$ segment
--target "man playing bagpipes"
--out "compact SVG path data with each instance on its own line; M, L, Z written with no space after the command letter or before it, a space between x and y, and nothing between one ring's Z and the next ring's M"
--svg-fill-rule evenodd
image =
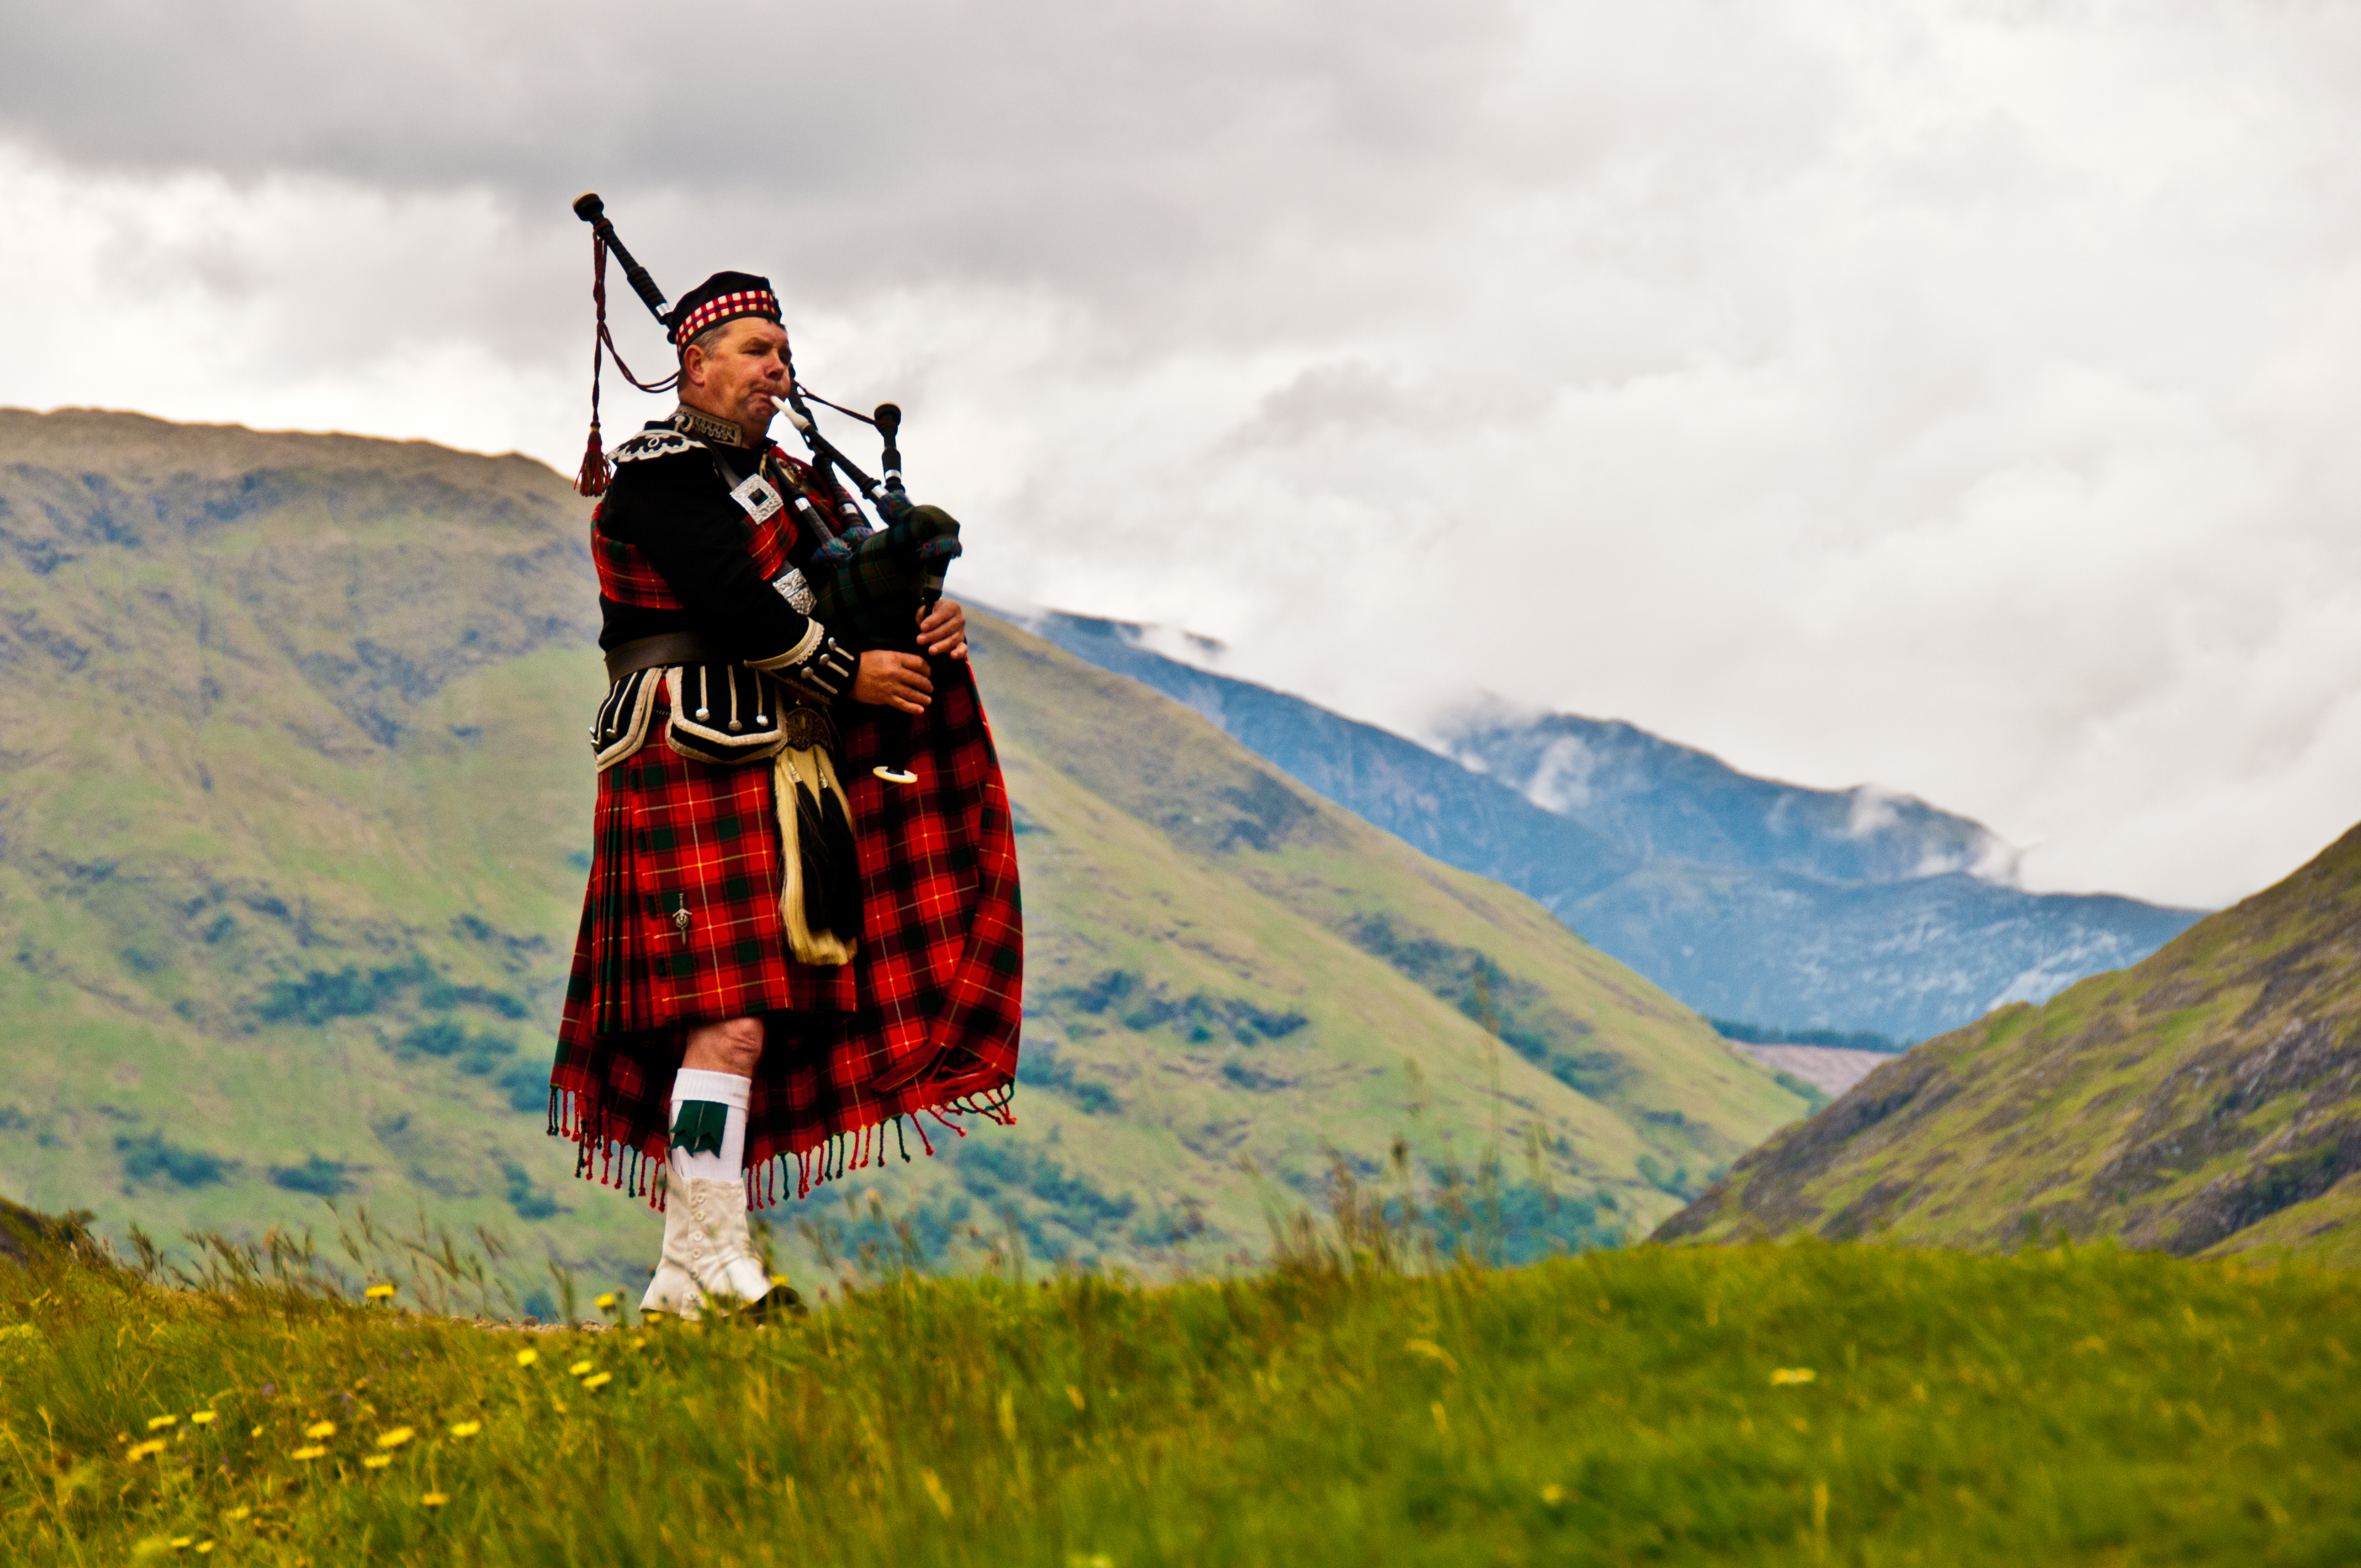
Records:
M955 604L921 602L956 542L956 523L880 487L877 500L899 530L870 531L831 468L790 458L764 434L782 405L809 432L775 295L763 278L719 273L660 315L678 353L678 410L620 444L608 480L594 418L582 488L605 494L591 521L609 689L591 734L598 773L593 859L553 1074L550 1131L577 1144L577 1174L648 1194L665 1213L661 1258L642 1305L648 1311L767 1310L795 1297L755 1254L747 1210L774 1201L792 1159L796 1191L869 1162L932 1147L919 1117L1005 1119L1017 1053L1022 947L1011 817ZM604 251L614 236L602 219L597 269L601 349L612 348L604 316ZM652 310L662 298L616 245Z

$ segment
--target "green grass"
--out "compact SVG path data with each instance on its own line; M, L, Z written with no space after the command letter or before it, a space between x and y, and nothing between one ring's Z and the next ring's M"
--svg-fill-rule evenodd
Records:
M2198 1263L2101 1249L1989 1256L1821 1245L1607 1252L1514 1271L1354 1267L1301 1234L1273 1273L1148 1288L1097 1277L935 1278L887 1273L790 1323L530 1332L328 1301L256 1272L183 1290L52 1252L0 1271L0 1529L15 1563L111 1563L211 1544L217 1562L1149 1564L1390 1563L2347 1563L2361 1553L2361 1378L2353 1358L2361 1277L2307 1266Z

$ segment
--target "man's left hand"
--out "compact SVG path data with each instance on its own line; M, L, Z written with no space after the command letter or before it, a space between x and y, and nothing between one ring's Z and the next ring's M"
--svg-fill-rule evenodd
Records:
M965 633L964 611L957 602L940 599L919 618L918 646L928 656L964 661L968 658L968 644Z

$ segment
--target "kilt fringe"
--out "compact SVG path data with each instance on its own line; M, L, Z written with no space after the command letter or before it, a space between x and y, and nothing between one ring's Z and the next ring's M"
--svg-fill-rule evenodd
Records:
M907 1137L915 1132L921 1152L929 1158L937 1153L920 1117L929 1114L961 1138L968 1133L955 1117L978 1116L1000 1125L1014 1125L1013 1084L987 1093L954 1095L937 1104L889 1116L884 1121L831 1134L810 1149L778 1151L745 1172L749 1209L766 1209L782 1201L791 1161L795 1167L793 1196L799 1200L850 1171L890 1166L884 1137L889 1126L902 1163L913 1162ZM577 1152L575 1175L646 1200L653 1210L665 1209L664 1169L668 1150L660 1140L644 1148L592 1131L581 1115L582 1098L566 1091L551 1091L550 1134L575 1141Z

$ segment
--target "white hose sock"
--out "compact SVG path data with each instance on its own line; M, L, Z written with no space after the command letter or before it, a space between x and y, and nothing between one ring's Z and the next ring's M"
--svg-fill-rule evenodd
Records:
M669 1106L673 1124L669 1158L673 1172L685 1179L736 1180L742 1177L751 1079L723 1072L683 1068L676 1072Z

